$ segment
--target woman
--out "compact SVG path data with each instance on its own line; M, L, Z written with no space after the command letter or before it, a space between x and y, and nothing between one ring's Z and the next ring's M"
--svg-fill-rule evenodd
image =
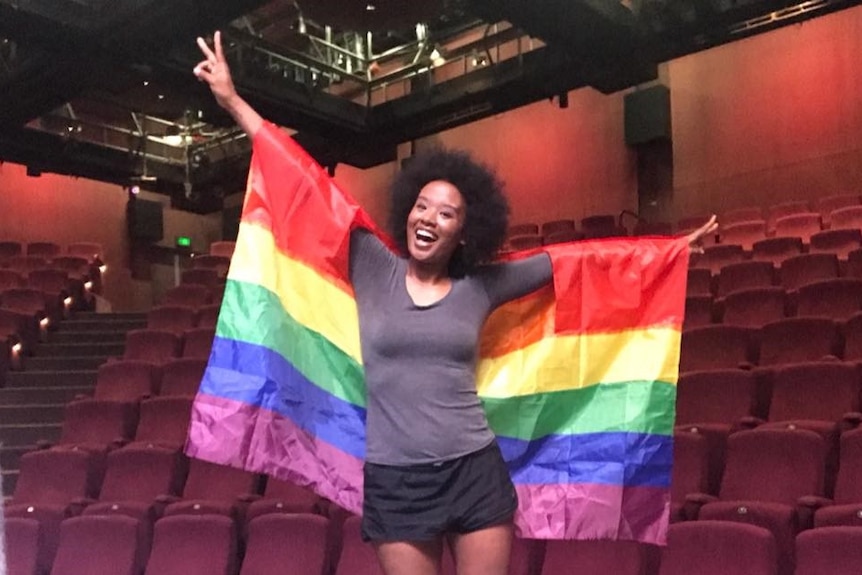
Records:
M361 230L352 233L350 244L350 276L359 310L361 347L367 387L367 441L364 479L363 538L373 541L386 575L428 575L438 572L444 537L449 539L460 575L502 575L507 572L517 496L475 390L475 368L479 335L486 317L496 306L534 291L552 280L551 261L545 253L505 264L488 264L504 241L508 209L500 184L490 171L472 162L465 153L437 152L417 158L395 179L391 227L401 254L393 254L376 236ZM212 50L202 38L197 41L205 57L194 69L195 76L208 83L217 101L253 139L263 125L263 119L236 93L217 32ZM691 243L716 230L715 218L688 238Z

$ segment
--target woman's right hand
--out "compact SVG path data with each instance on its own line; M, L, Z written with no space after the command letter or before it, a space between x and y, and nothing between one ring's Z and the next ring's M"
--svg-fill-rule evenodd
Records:
M197 37L197 43L206 58L195 66L194 73L199 80L204 81L208 84L218 104L223 108L230 111L238 95L233 83L229 67L225 58L222 46L220 32L216 31L213 38L214 49L211 48L202 37Z
M263 124L263 120L260 116L236 91L231 75L230 70L223 51L220 31L215 31L212 49L203 38L197 37L197 43L206 58L195 66L194 73L199 80L208 84L218 104L232 116L249 137L253 139Z

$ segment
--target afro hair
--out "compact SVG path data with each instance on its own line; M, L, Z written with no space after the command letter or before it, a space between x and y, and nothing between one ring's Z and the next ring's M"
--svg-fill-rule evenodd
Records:
M502 183L491 169L477 162L466 151L438 149L416 155L395 178L392 185L392 202L389 221L389 230L403 255L407 255L407 218L424 186L433 181L446 181L457 188L466 203L466 217L463 230L463 243L453 254L449 267L449 273L454 276L461 276L468 273L478 265L491 261L504 243L508 225L509 207Z

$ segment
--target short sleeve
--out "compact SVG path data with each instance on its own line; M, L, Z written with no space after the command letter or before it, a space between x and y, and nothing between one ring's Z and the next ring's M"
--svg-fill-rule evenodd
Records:
M386 273L391 272L396 265L397 256L376 236L368 230L361 228L355 228L350 234L349 269L350 279L355 288L359 288Z

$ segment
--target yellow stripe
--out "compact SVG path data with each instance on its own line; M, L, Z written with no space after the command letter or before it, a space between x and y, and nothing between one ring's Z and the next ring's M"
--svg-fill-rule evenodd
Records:
M270 232L252 223L241 223L236 246L228 275L229 279L259 285L277 295L283 307L297 322L320 334L352 358L361 364L358 313L354 297L328 281L312 268L289 257L279 251Z
M481 359L477 372L477 389L480 396L501 398L582 388L599 383L614 383L638 381L662 381L675 384L678 378L679 350L681 335L679 331L671 328L650 328L614 333L548 337L526 347L497 357ZM526 380L523 374L534 374Z

